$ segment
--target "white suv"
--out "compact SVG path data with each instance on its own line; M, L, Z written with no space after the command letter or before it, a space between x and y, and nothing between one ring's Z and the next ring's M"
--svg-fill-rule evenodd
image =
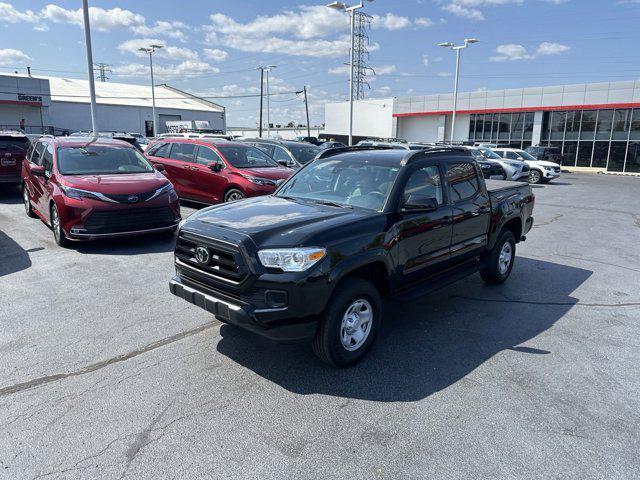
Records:
M556 163L537 159L528 153L520 149L502 148L494 148L493 151L504 158L508 159L524 161L530 168L529 175L529 182L534 184L541 183L547 183L559 177L561 173L561 166Z
M486 147L474 147L486 158L489 160L493 160L500 163L506 175L506 180L517 181L527 181L529 178L529 172L530 170L528 164L521 160L510 159L504 158L500 155L494 152L493 150Z

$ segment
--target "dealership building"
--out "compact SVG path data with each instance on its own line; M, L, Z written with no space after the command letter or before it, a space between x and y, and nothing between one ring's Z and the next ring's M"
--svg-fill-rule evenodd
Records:
M15 74L0 74L0 130L18 129L21 118L25 120L25 133L43 133L60 134L68 132L91 130L91 121L88 80L53 77L39 77ZM153 129L151 86L106 82L96 82L97 121L99 131L115 131L138 132L151 136ZM155 89L159 133L166 132L166 121L189 120L208 121L212 129L226 131L226 113L224 107L167 85L157 85Z
M484 91L459 93L453 142L466 141L494 143L515 148L541 145L557 147L562 152L563 166L607 171L636 173L640 172L640 80ZM356 101L354 107L354 140L369 138L397 138L418 142L450 142L453 104L453 94L414 96ZM325 105L325 135L343 139L348 133L348 101Z

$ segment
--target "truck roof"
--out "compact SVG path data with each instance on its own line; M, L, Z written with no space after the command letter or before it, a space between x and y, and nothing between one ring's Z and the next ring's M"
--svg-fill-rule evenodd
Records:
M367 161L378 165L403 166L413 161L430 157L434 155L451 154L463 156L470 156L470 151L461 147L450 146L444 147L437 147L420 150L413 150L397 149L385 146L368 146L356 145L358 146L332 148L322 151L316 158L319 160L337 157L341 159L361 159L366 156Z

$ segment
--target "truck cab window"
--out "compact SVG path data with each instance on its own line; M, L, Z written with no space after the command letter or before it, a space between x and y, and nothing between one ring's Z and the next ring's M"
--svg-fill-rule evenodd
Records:
M406 202L410 194L417 194L435 198L436 198L440 206L443 202L442 186L439 171L437 166L430 166L428 167L420 168L411 174L405 186L403 197Z
M451 199L454 203L463 200L470 198L476 195L479 190L477 174L473 164L464 162L466 163L453 163L447 164L446 176L448 180Z

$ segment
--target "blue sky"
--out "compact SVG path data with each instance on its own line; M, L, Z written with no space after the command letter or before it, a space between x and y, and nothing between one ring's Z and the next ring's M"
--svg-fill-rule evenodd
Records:
M324 2L290 1L149 0L91 0L94 61L110 64L110 82L148 83L147 59L136 54L137 47L154 40L166 46L156 57L157 81L210 97L228 108L228 125L255 126L259 101L254 96L259 86L258 65L278 65L272 73L272 100L271 119L273 123L304 122L304 104L294 92L308 86L313 124L323 123L324 103L348 98L348 81L346 73L348 24L347 16L322 6ZM369 98L448 92L452 90L453 53L434 44L445 41L460 42L463 38L476 37L481 41L462 52L461 91L631 79L640 77L637 21L640 16L640 0L377 0L366 5L365 11L372 16L370 64L377 73L370 76ZM79 0L13 0L0 3L0 71L24 70L30 64L34 74L75 77L87 76Z

